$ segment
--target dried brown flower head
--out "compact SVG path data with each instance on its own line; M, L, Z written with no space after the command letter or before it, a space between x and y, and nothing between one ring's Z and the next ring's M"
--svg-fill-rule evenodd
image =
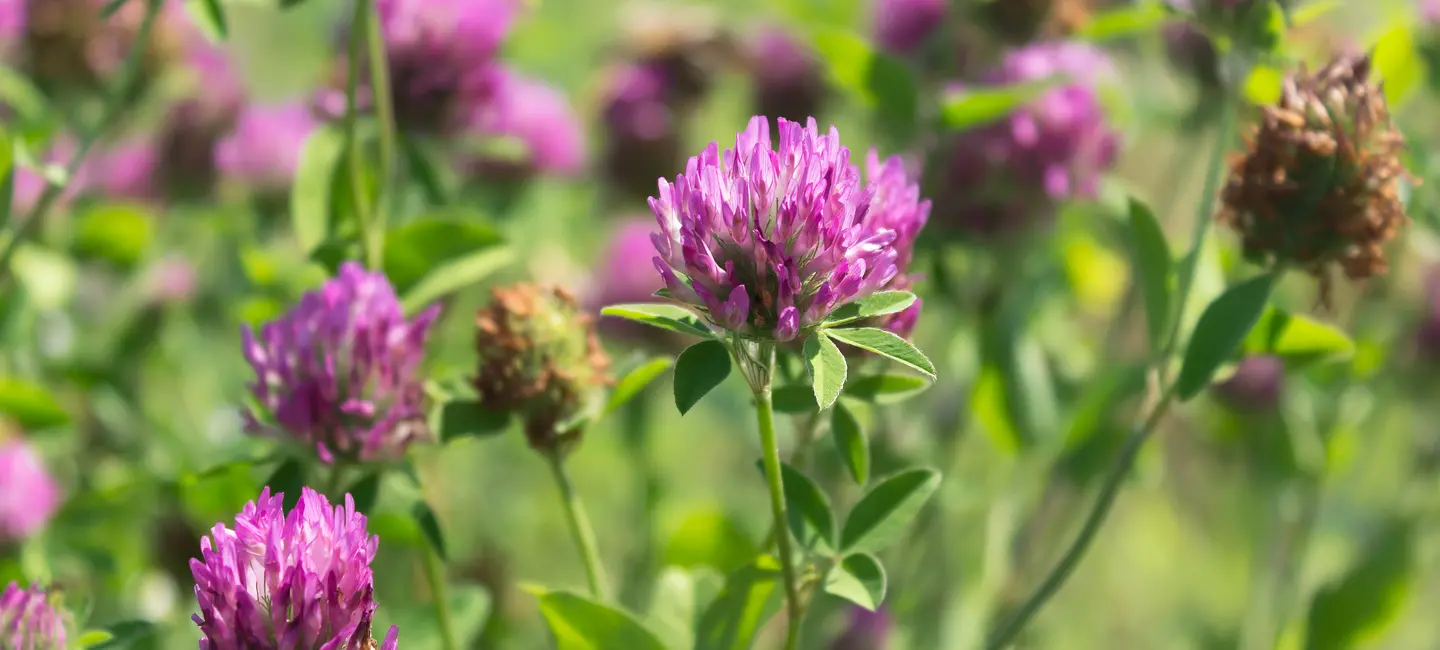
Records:
M1322 305L1329 302L1331 268L1337 266L1353 281L1385 273L1388 267L1382 245L1393 238L1408 221L1398 193L1401 180L1409 177L1398 157L1404 145L1402 135L1392 126L1380 85L1369 81L1370 61L1364 56L1341 56L1311 75L1303 67L1284 82L1279 104L1265 108L1263 118L1249 135L1247 152L1235 158L1222 196L1223 206L1218 217L1241 235L1247 260L1271 266L1285 265L1303 269L1320 279Z
M75 88L91 91L101 89L103 83L115 75L136 39L147 8L147 2L128 2L107 19L101 13L106 3L95 0L24 0L27 19L22 55L24 68L44 89ZM162 10L141 55L140 67L141 79L152 79L166 62L175 59L180 44L173 28L174 15L167 8Z
M600 388L608 384L609 360L600 346L592 318L582 310L575 298L564 290L523 283L493 290L492 304L478 311L476 344L481 366L474 382L484 409L518 415L522 420L527 438L533 448L548 453L565 453L579 439L582 427L566 427L590 402Z

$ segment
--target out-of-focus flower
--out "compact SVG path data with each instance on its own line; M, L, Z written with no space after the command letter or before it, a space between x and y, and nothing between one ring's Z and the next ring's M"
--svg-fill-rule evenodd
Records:
M13 437L8 439L0 438L0 544L27 539L42 529L52 517L60 504L60 489L32 447L21 438Z
M448 137L457 134L467 127L474 113L492 99L501 76L494 57L520 11L518 0L378 0L376 8L386 46L389 80L396 121L403 131ZM342 60L334 75L334 89L321 95L321 111L336 117L344 114L348 62ZM361 61L362 81L368 87L366 63ZM367 95L361 108L369 108L370 100Z
M325 496L305 487L295 508L286 514L282 494L271 495L267 486L256 501L248 502L235 518L234 530L219 522L201 542L201 558L190 561L200 613L192 617L205 637L199 643L200 650L227 650L243 648L261 650L365 650L398 648L398 628L392 626L381 645L371 636L375 608L371 564L378 549L379 538L368 534L366 516L356 511L353 499L347 493L344 505L332 507Z
M197 273L195 265L181 255L170 255L158 261L148 270L146 278L146 294L149 300L161 304L175 303L188 301L194 296L197 286Z
M596 337L592 319L569 293L561 289L522 284L492 290L492 303L478 312L476 347L481 362L474 382L482 408L499 413L513 413L521 417L530 446L545 453L565 453L579 440L583 427L562 428L583 410L609 381L607 374L609 362Z
M1399 196L1400 181L1408 175L1399 157L1404 145L1403 136L1392 125L1382 91L1370 78L1370 61L1364 57L1341 56L1312 75L1303 68L1286 78L1278 104L1264 108L1264 118L1249 133L1247 152L1235 159L1223 192L1220 219L1241 235L1246 259L1259 264L1300 268L1319 278L1322 302L1328 301L1331 267L1339 267L1349 279L1360 280L1385 273L1388 267L1382 245L1394 237L1408 221Z
M893 625L890 614L884 610L872 611L853 606L850 610L849 623L844 632L831 643L830 650L884 650L889 647L890 632Z
M623 59L655 69L664 79L669 102L673 108L683 111L698 103L707 95L715 77L726 69L741 63L741 55L734 38L723 26L714 9L706 7L647 6L631 5L634 9L621 16L623 31L620 40Z
M948 11L947 0L877 0L874 9L875 36L878 43L889 52L897 54L907 54L916 50L943 24Z
M309 108L301 104L288 103L276 105L250 105L241 110L237 117L233 131L218 142L214 152L214 165L225 178L236 180L261 193L279 192L289 187L296 173L305 140L318 124Z
M1097 194L1101 175L1116 162L1120 136L1109 124L1099 96L1099 86L1114 72L1103 52L1083 43L1045 43L1013 51L984 79L987 86L1006 86L1044 82L1059 77L1061 81L999 122L959 134L952 139L944 193L937 200L937 210L945 226L961 233L981 237L1025 230L1033 224L1049 220L1060 203L1071 198L1090 198ZM951 91L963 93L966 88L956 85Z
M759 114L800 121L817 115L827 90L823 71L812 52L783 29L776 26L768 26L760 31L751 44L749 55L750 72Z
M682 114L673 107L667 79L658 67L638 64L626 64L609 71L605 84L602 110L606 139L602 163L602 173L610 184L629 196L644 197L653 191L655 179L667 174L679 164L682 157Z
M1429 363L1440 361L1440 267L1429 270L1425 282L1425 298L1421 320L1415 335L1417 351L1421 359Z
M138 138L97 149L88 157L74 180L77 192L109 199L120 199L142 201L160 200L164 194L163 188L158 185L161 156L154 143L142 138Z
M524 158L517 162L482 158L476 163L480 175L497 166L515 166L522 175L534 172L561 175L573 175L582 170L585 160L585 139L578 119L568 99L555 88L543 82L507 70L502 73L493 100L474 115L474 126L487 138L501 137L515 139L524 147Z
M114 77L138 37L149 2L127 2L108 19L101 14L108 2L101 0L9 0L23 2L25 33L23 65L32 78L47 91L81 89L89 91L103 90L104 84ZM182 3L177 0L163 0L163 5L141 53L140 80L152 80L178 54L181 34L187 25Z
M68 615L50 602L49 595L37 586L25 589L12 581L0 595L0 647L17 650L62 650L66 649Z
M694 306L715 325L745 337L790 342L840 307L888 286L898 275L929 206L918 200L918 190L906 182L898 157L881 166L872 153L869 184L864 183L834 127L823 136L812 118L806 126L780 119L778 150L772 149L768 119L756 116L737 137L736 148L720 153L715 142L689 161L685 171L671 183L661 179L658 198L649 200L661 231L652 237L659 256L654 260L672 299Z
M597 276L594 303L598 306L624 303L645 302L652 300L654 292L664 286L656 274L653 262L654 248L651 237L654 227L654 220L625 222L613 231L609 244L603 253L596 271Z
M338 457L364 461L398 457L411 441L428 438L422 382L418 372L430 326L440 311L435 305L408 321L392 286L383 274L369 272L349 261L320 289L305 295L295 308L261 328L258 337L248 326L243 329L244 354L258 377L250 386L260 411L246 410L247 429L251 434L288 436L301 443L315 447L322 461L329 463Z
M1213 387L1214 395L1226 406L1237 411L1250 412L1271 412L1278 406L1284 383L1284 363L1279 357L1264 355L1244 357L1237 367L1234 375Z

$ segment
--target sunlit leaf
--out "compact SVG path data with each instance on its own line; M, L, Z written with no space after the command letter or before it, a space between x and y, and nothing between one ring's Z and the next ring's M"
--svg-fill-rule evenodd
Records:
M885 570L877 558L867 553L855 553L845 557L833 567L827 576L824 588L826 592L847 600L870 611L875 611L880 605L886 593L887 582Z
M889 477L872 487L851 510L843 526L840 542L842 551L846 553L873 552L882 550L900 539L908 527L940 484L942 475L934 469L918 468L901 472Z
M551 632L558 650L667 650L655 634L628 613L597 602L586 597L563 591L551 591L540 595L540 610Z
M844 356L824 331L819 331L807 338L802 349L805 360L807 373L810 379L815 402L821 410L829 408L834 404L845 384L847 371L847 363Z
M601 310L602 315L622 318L684 334L708 338L714 337L708 327L692 312L679 306L659 303L634 303L608 306Z
M762 556L726 577L725 586L702 616L696 631L695 650L750 650L759 630L779 609L783 598L780 565L772 556Z

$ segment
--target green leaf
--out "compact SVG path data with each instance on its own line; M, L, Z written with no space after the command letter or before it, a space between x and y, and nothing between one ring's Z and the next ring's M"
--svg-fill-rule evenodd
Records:
M944 99L941 111L941 123L947 130L960 131L977 128L1001 120L1027 103L1038 98L1058 83L1055 79L1043 79L1038 81L995 88L969 88L948 93Z
M124 203L105 203L88 208L79 218L76 224L74 247L76 254L81 257L104 260L122 268L131 268L141 260L150 246L154 236L153 215L143 205Z
M0 378L0 412L16 423L21 429L33 431L66 425L70 417L55 397L43 386L22 380L11 378Z
M849 601L870 611L875 611L883 601L886 591L886 574L878 559L867 553L856 553L847 556L833 567L827 576L824 588L826 592Z
M844 356L824 331L817 331L807 338L802 348L815 402L821 410L829 408L834 404L844 386L847 373L847 363Z
M15 144L11 137L9 130L0 125L0 227L7 226L12 216L15 167Z
M290 9L298 6L307 0L279 0L279 5L281 9Z
M1405 519L1396 519L1391 521L1369 542L1356 563L1337 581L1321 589L1311 603L1307 623L1306 650L1346 650L1362 647L1386 628L1400 612L1416 578L1415 527L1413 522Z
M1376 75L1383 84L1383 91L1387 102L1392 106L1398 106L1408 93L1414 89L1425 76L1424 63L1418 53L1409 22L1403 21L1396 24L1378 38L1371 56L1371 62Z
M26 123L42 123L53 111L44 95L25 74L7 65L0 65L0 101L14 110L15 115Z
M676 361L673 385L676 406L682 415L688 413L702 398L726 379L731 372L732 359L729 352L723 343L713 340L706 340L692 345L681 353Z
M1129 6L1119 7L1098 12L1078 30L1077 36L1083 40L1100 43L1138 35L1158 29L1162 25L1171 17L1160 2L1145 2Z
M899 362L923 373L932 380L936 374L935 367L928 358L913 345L900 336L885 330L876 328L848 328L824 331L827 336L836 340Z
M846 553L871 552L882 550L899 539L942 481L940 472L925 467L900 472L883 480L868 491L848 514L841 535L841 550Z
M832 412L831 421L831 432L838 452L846 468L856 483L863 486L868 480L870 464L870 453L868 440L856 417L842 402L836 405Z
M345 136L339 128L331 126L314 130L307 138L302 147L290 198L290 209L294 234L300 245L307 254L326 239L330 232L332 187L338 163L345 148Z
M284 505L287 510L293 509L299 502L303 488L306 484L305 464L297 458L288 458L281 463L266 480L264 485L270 488L272 495L284 493Z
M514 262L514 253L507 247L496 247L481 250L452 260L431 271L403 296L402 301L406 314L415 314L427 308L437 300L480 282Z
M445 402L439 408L438 426L439 430L438 438L446 443L465 437L482 437L500 434L507 431L511 418L509 413L491 411L483 407L478 400L456 399Z
M816 399L811 385L792 384L772 389L772 404L776 412L791 414L799 414L814 413L817 409Z
M669 357L656 357L636 367L618 382L610 395L604 410L606 414L613 412L639 394L652 382L675 364L675 360Z
M934 382L925 378L901 374L884 373L875 375L851 376L843 392L846 397L881 404L890 404L905 401L929 389Z
M198 25L212 38L216 40L223 40L228 37L228 21L220 0L192 0L187 3L187 8Z
M782 462L781 470L783 491L786 505L789 530L803 547L817 553L828 554L834 549L835 523L829 500L816 484L798 470ZM763 463L757 460L757 467L764 476Z
M455 214L451 212L424 216L387 232L385 239L384 270L398 294L405 295L424 279L442 271L448 265L501 245L503 240L499 232L475 214ZM474 281L467 280L456 286L461 287Z
M1272 308L1267 310L1245 341L1245 351L1249 354L1261 354L1281 357L1289 369L1296 369L1319 362L1347 359L1355 353L1355 344L1344 331L1332 325L1320 322L1302 314L1292 314L1283 310Z
M336 275L340 266L346 261L360 259L363 255L362 247L358 241L351 237L335 237L327 240L314 248L309 255L309 259L323 268L330 277Z
M421 189L429 205L434 206L444 205L449 202L449 191L440 170L439 164L436 158L440 154L429 147L426 142L415 137L408 137L402 134L400 138L409 175Z
M356 511L368 516L373 514L373 509L379 497L382 476L382 472L378 470L371 470L348 487L346 491L353 499ZM343 495L331 501L337 503L343 503Z
M80 647L89 649L112 640L114 637L109 631L103 630L90 630L81 634L77 642Z
M881 291L856 301L844 305L835 311L820 324L820 328L829 328L860 320L878 317L901 312L913 305L917 296L907 291Z
M696 630L695 650L750 650L757 633L779 610L783 597L783 591L780 587L781 572L779 563L772 556L761 556L752 563L727 576L724 587L702 616Z
M1144 204L1132 197L1129 201L1129 223L1136 264L1136 280L1139 284L1144 300L1147 329L1151 352L1156 354L1165 346L1173 313L1175 309L1173 293L1175 280L1172 255L1160 224L1151 210Z
M662 555L663 565L690 569L708 567L727 573L747 564L759 552L751 535L734 516L713 506L696 508L687 512L666 541Z
M563 591L552 591L539 596L540 609L554 638L557 650L667 650L655 634L629 614L576 594Z
M685 650L693 648L695 632L700 616L723 585L723 576L711 570L702 567L690 570L669 566L663 569L656 581L645 620L647 627L655 632L667 648Z
M903 62L889 55L874 49L868 40L850 31L832 27L818 27L814 33L814 44L817 52L825 64L831 81L875 113L886 127L897 137L908 137L914 130L918 109L919 84L915 72Z
M711 339L713 336L707 325L692 312L679 306L657 303L634 303L609 306L602 308L601 315L619 317L676 332Z
M1176 395L1183 401L1192 398L1207 386L1217 369L1237 352L1263 313L1278 277L1274 272L1252 278L1227 290L1207 307L1197 323L1185 353L1184 359L1175 387Z
M443 533L438 520L433 510L424 499L417 499L411 509L411 515L420 529L430 547L442 561L448 559L448 553Z
M158 631L155 625L147 621L136 620L117 623L108 627L104 632L109 636L100 642L99 636L92 638L93 645L84 646L94 650L124 650L155 636Z

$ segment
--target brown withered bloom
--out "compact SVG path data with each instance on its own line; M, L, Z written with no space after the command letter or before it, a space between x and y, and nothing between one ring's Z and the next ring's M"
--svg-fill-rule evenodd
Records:
M1388 271L1383 247L1408 221L1398 194L1400 181L1409 177L1398 157L1404 145L1402 134L1393 128L1380 84L1370 81L1371 64L1366 56L1344 55L1310 75L1303 66L1285 80L1278 105L1265 107L1262 121L1249 134L1247 151L1235 158L1223 194L1219 219L1240 233L1247 260L1272 267L1283 265L1306 270L1320 281L1320 304L1329 305L1332 267L1339 267L1350 280L1362 280Z
M483 408L520 417L530 446L544 453L566 453L579 440L583 427L569 425L608 382L609 360L598 343L593 320L568 291L524 283L492 290L492 303L478 312L476 344L481 366L474 382Z
M147 9L146 2L128 2L108 18L101 14L106 3L97 0L24 0L27 20L22 52L22 66L43 89L52 93L71 90L96 91L117 72L137 38ZM179 44L174 28L179 13L168 4L162 8L141 54L140 71L142 81L152 79L164 64L177 55Z

